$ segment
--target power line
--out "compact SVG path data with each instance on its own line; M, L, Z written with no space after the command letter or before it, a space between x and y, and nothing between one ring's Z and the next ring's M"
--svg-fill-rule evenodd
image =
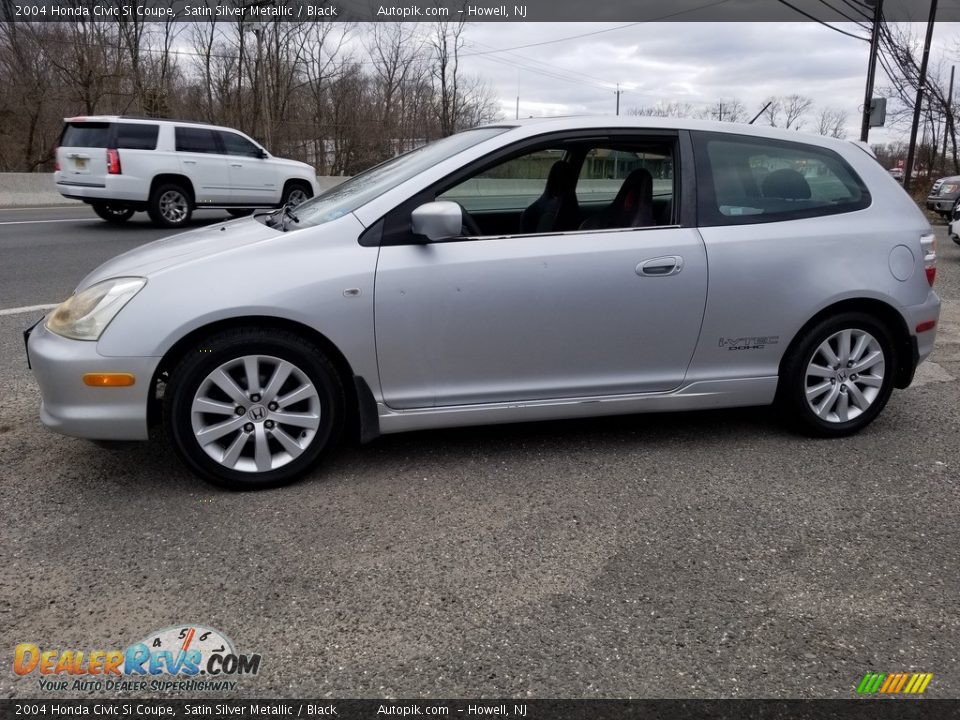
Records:
M835 7L825 0L818 0L824 5L837 14L851 22L858 25L862 29L867 29L867 25L862 20L858 20L848 15Z
M695 8L690 8L670 13L646 20L630 23L595 31L568 36L561 38L516 46L463 55L462 57L491 54L535 47L563 42L574 39L578 39L616 31L630 27L664 20L681 15L706 9L726 3L731 0L718 0Z
M869 39L843 30L835 27L804 11L796 7L786 0L777 0L782 4L790 8L796 12L819 24L832 30L852 38L867 42L869 42Z

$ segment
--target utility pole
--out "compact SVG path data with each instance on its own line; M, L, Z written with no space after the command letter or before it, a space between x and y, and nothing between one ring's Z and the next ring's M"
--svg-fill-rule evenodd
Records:
M870 111L873 93L879 43L879 34L883 0L873 0L875 4L867 75L861 131L861 141L867 142L870 128ZM873 4L870 0L866 0L867 4Z
M931 0L930 10L918 82L918 86L911 131L909 148L903 184L905 189L909 191L916 147L916 143L924 92L930 50L936 15L938 0Z
M941 157L941 166L945 172L946 163L947 141L953 117L952 100L955 71L955 66L951 66L951 70L948 95L947 108L947 112L944 125L943 136L943 149Z
M620 108L620 96L623 91L619 89L621 84L617 83L617 90L615 91L616 99L616 115L619 116Z

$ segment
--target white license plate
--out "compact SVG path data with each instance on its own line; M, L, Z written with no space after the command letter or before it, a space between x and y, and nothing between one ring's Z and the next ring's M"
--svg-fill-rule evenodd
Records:
M87 158L75 158L74 160L75 168L78 170L82 170L86 169L87 163Z

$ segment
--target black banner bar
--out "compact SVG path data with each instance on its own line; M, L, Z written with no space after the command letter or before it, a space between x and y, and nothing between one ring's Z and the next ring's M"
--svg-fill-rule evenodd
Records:
M485 700L286 700L266 699L244 700L68 700L0 700L0 718L41 718L52 720L75 717L150 720L157 718L211 718L215 720L226 718L269 718L273 720L311 719L370 720L422 718L462 718L468 720L487 718L522 720L803 720L811 719L860 720L960 720L960 700L913 699L813 700Z

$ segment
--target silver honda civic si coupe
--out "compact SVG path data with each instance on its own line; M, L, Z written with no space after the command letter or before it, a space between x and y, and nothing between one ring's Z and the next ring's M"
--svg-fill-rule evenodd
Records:
M367 442L380 434L417 429L646 412L779 404L783 417L805 432L827 437L855 433L876 418L895 388L905 388L934 344L940 302L934 290L936 246L929 223L896 180L858 143L767 128L686 120L606 117L523 120L468 130L391 159L298 206L199 229L143 246L106 262L82 281L73 295L28 332L28 356L42 393L41 420L57 432L92 439L146 440L153 424L161 424L181 459L200 476L229 488L257 488L285 484L312 468L348 429Z

